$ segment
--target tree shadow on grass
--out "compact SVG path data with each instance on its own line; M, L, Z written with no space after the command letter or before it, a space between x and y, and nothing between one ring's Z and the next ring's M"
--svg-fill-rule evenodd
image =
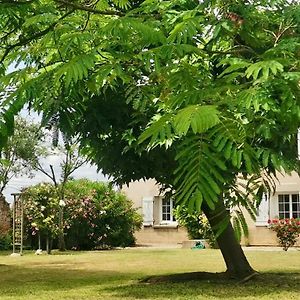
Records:
M111 285L115 283L123 282L130 275L110 270L92 270L78 269L78 265L71 266L71 264L49 264L49 267L35 265L34 267L30 267L6 265L2 265L0 268L0 280L1 284L0 291L0 300L2 295L5 296L27 295L35 294L46 291L66 291L82 287L93 286L99 287L103 284Z
M30 267L6 265L0 266L0 275L1 281L0 296L16 296L21 295L30 298L31 295L38 295L43 292L48 291L63 291L67 292L79 288L89 287L96 288L98 295L103 292L111 296L115 299L170 299L174 298L179 299L232 299L248 297L252 299L260 299L269 294L275 294L279 297L283 296L288 299L300 294L300 272L287 273L263 273L248 282L242 284L232 280L228 280L223 273L210 273L204 272L177 274L154 276L138 280L138 274L121 272L110 270L98 270L79 268L77 263L65 263L61 261L58 263L49 263L48 268L43 264Z
M180 299L192 299L196 298L205 299L230 299L252 297L255 299L259 299L268 294L279 295L282 293L290 293L290 295L296 295L300 293L300 270L299 273L263 273L254 278L250 281L243 283L233 280L229 280L224 273L217 273L199 272L193 273L175 274L163 276L155 276L144 279L134 284L120 287L116 287L110 288L110 291L115 297L135 299L169 299L173 298Z

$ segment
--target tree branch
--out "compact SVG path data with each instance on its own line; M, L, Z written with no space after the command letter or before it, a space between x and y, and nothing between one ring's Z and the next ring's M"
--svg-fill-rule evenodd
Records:
M11 45L7 48L6 49L0 61L0 65L2 63L10 52L11 51L15 48L21 46L23 46L32 41L40 38L49 32L54 29L54 28L58 23L58 22L62 20L75 11L73 10L71 10L58 19L58 20L49 26L45 29L27 38L23 39L16 43L12 45Z
M36 0L19 1L8 0L2 0L1 2L0 0L0 5L3 4L18 5L30 4L36 1Z
M100 10L95 9L87 6L76 3L71 2L64 0L54 0L54 2L61 4L67 7L72 7L73 9L85 11L94 13L95 14L105 15L118 16L125 16L125 13L118 11Z
M39 162L37 162L36 170L41 172L53 181L54 184L56 182L55 173L53 178L53 174L52 176L43 168Z
M54 170L53 165L50 165L50 167L52 175L53 181L56 188L58 184L57 183L55 174Z
M251 54L257 55L257 53L252 49L248 47L244 47L240 48L233 49L235 48L233 48L229 50L225 51L221 51L202 49L205 52L209 54L234 54L246 52L253 53Z
M100 10L92 8L92 7L76 3L71 2L67 0L54 0L54 2L58 3L67 7L70 7L76 10L80 10L96 14L101 15L117 16L121 17L126 16L126 13L120 11L106 10ZM151 16L157 19L160 19L162 15L158 14L131 14L132 18L133 17ZM98 1L94 2L97 3Z

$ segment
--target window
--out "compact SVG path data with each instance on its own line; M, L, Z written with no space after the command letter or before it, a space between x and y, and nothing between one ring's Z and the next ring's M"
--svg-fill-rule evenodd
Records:
M291 218L300 218L300 203L299 194L281 194L279 195L278 196L278 209L279 217L280 219Z
M172 199L168 199L162 198L161 201L161 223L165 223L176 222L175 218L173 215L173 206L174 204Z

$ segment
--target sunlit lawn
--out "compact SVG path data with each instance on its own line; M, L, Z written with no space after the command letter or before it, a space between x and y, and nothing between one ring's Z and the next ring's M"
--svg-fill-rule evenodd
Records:
M63 255L44 255L38 256L28 253L21 257L11 257L4 253L0 254L0 300L24 299L28 300L73 299L98 299L199 299L300 299L300 251L277 252L255 251L245 251L253 267L262 274L252 281L242 284L211 280L199 280L176 283L169 282L153 283L142 283L141 280L150 276L200 271L215 272L224 272L224 266L219 250L147 249L137 249L94 252L70 252Z

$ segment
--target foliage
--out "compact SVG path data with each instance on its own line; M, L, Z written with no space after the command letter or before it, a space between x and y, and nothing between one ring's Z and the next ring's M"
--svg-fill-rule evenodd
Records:
M65 199L66 205L64 209L65 214L64 219L67 230L66 243L69 248L82 249L89 249L111 247L119 246L124 247L133 245L135 241L134 235L134 231L141 227L141 216L132 207L132 203L128 200L124 194L114 191L111 185L98 182L94 182L87 180L75 180L67 182L65 190Z
M247 241L249 235L249 231L245 216L246 211L254 222L256 221L257 211L259 205L261 201L266 195L270 195L271 191L275 189L275 185L274 180L271 176L267 174L263 174L263 176L254 174L254 175L245 177L240 175L236 177L235 181L232 183L231 188L224 192L223 196L225 204L231 216L231 220L237 240L240 242L243 235Z
M103 183L86 180L74 180L66 183L65 190L63 212L63 225L66 236L66 243L68 248L81 249L89 249L122 246L122 247L129 246L134 244L134 231L140 228L141 224L141 218L132 207L132 203L122 194L113 190L111 186ZM60 222L59 217L61 206L61 200L59 192L59 188L49 183L43 183L26 189L22 194L22 198L25 204L25 213L32 236L40 233L41 238L46 235L54 239L60 234Z
M0 250L6 250L10 249L12 241L10 226L7 224L3 224L3 221L1 225L0 223Z
M26 218L29 227L32 235L36 235L38 232L42 237L42 235L46 236L50 238L55 238L59 232L58 221L59 201L59 197L57 189L52 184L48 183L42 183L37 185L27 188L23 191L21 196L24 204L24 210Z
M294 246L300 233L300 220L298 219L274 219L268 221L269 224L269 228L275 232L277 236L280 246L282 246L284 251L287 251L289 247L290 247Z
M8 73L1 79L1 86L14 86L6 95L5 104L12 109L29 101L33 108L44 113L44 123L54 115L58 116L60 128L70 135L79 133L87 154L106 173L113 176L118 183L128 182L133 179L154 177L160 182L168 184L176 190L178 202L199 210L204 201L212 210L223 192L231 188L237 174L260 174L263 169L272 174L277 170L289 171L296 168L296 131L299 126L298 88L299 74L299 7L291 1L263 1L258 3L251 1L207 1L197 2L183 1L163 2L151 0L106 3L100 8L96 3L90 7L80 1L75 5L67 1L49 1L20 4L4 3L1 9L3 33L0 37L4 46L0 53L4 71L10 63L25 64L20 70ZM161 171L165 164L157 165L156 160L164 150L146 151L158 145L164 145L171 148L171 158L165 162L174 161L166 172ZM146 157L147 164L156 164L157 168L143 168L139 162ZM115 162L110 155L116 157L121 170L115 171ZM8 110L2 117L7 118L12 113ZM105 108L97 114L95 109ZM113 102L105 100L113 98Z
M39 145L41 137L39 131L39 127L35 124L28 121L20 117L18 117L15 124L14 133L8 140L6 144L3 148L0 154L0 192L2 193L5 188L11 179L16 176L25 174L31 176L36 164L37 158L39 154Z
M185 227L187 229L188 235L190 239L207 239L209 244L214 249L217 245L215 237L207 219L203 213L189 213L187 209L178 206L175 210L175 215L176 219L180 225Z
M11 234L7 234L3 235L0 233L0 250L9 250L11 247L12 239Z

